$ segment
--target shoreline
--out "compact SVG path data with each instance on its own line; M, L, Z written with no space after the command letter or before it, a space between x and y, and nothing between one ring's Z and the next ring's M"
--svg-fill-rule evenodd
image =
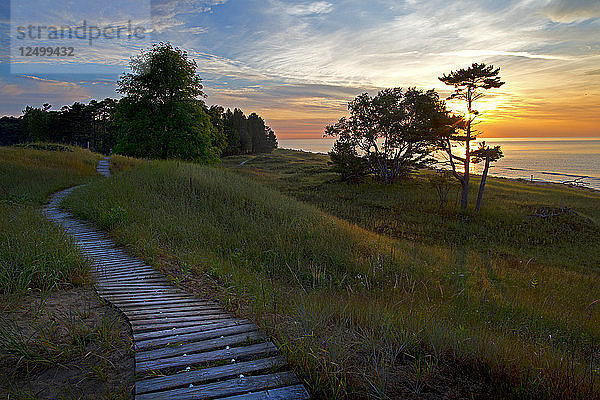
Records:
M600 188L596 188L588 186L558 182L548 181L535 178L535 173L533 181L527 178L513 177L497 175L490 171L488 178L505 179L511 181L532 185L540 186L555 185L562 187L573 188L588 191L595 193L600 193ZM586 175L577 175L569 173L557 172L552 171L548 172L546 171L542 172L536 171L532 171L541 174L553 174L583 179L597 179ZM323 152L281 147L277 148L281 150L295 151L326 156L329 154ZM481 176L480 174L471 172L471 176ZM524 171L531 172L524 169L519 169Z

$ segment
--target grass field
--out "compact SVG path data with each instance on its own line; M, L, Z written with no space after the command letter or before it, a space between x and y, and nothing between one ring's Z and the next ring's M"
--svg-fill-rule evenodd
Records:
M33 148L0 147L0 237L0 294L6 295L7 300L30 289L48 289L55 285L66 283L82 283L86 278L89 265L62 231L56 226L40 215L37 208L44 203L51 193L89 180L97 175L95 169L99 156L85 150L56 145L39 145ZM44 150L48 146L54 150Z
M90 284L90 265L63 230L43 217L39 208L53 192L97 178L96 165L100 156L82 149L52 144L31 144L23 147L0 147L0 310L0 398L17 399L98 398L130 398L130 389L133 378L133 360L129 327L114 308L100 302Z
M176 162L152 162L75 191L64 205L83 217L94 221L140 255L167 269L177 283L195 275L219 282L218 297L241 314L248 314L273 334L316 398L370 397L445 398L475 397L556 398L600 398L598 365L600 332L598 248L600 198L597 194L566 188L533 186L502 180L490 181L483 213L464 222L453 202L441 211L425 175L390 188L367 182L357 186L335 182L335 177L327 171L325 157L279 150L271 155L255 157L235 171ZM574 211L549 221L528 216L542 206L567 206ZM224 166L237 167L242 158L227 159Z

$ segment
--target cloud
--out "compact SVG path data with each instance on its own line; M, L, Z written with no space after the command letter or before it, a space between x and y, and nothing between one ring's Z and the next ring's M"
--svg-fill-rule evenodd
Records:
M554 0L547 5L544 10L551 19L556 22L570 23L576 21L586 20L600 17L600 2L597 0Z
M550 55L542 54L534 54L524 51L511 51L489 50L459 50L456 51L440 53L440 55L449 56L453 56L464 57L472 59L475 59L483 57L497 56L501 56L520 57L533 59L554 60L567 60L572 59L571 57Z
M44 103L49 103L55 106L54 108L59 108L63 105L72 103L75 101L88 101L92 96L90 92L84 87L77 83L33 76L22 75L10 77L10 83L5 79L0 79L0 91L3 95L0 98L0 109L3 114L19 115L26 105L38 106Z
M1 80L0 81L0 91L3 95L3 97L14 97L19 96L24 93L24 89L15 84L11 84L5 83Z
M287 11L290 15L299 16L303 16L319 14L327 14L332 12L334 8L333 4L325 1L316 1L318 2L307 3L296 5L288 8Z

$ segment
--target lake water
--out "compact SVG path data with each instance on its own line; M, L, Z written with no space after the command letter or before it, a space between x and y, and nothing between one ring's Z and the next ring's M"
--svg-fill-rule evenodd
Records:
M501 145L505 157L493 164L490 169L490 175L511 178L519 178L531 180L533 174L533 180L537 181L563 183L576 180L580 184L600 191L600 138L485 138L486 143L492 146ZM331 150L334 141L331 137L321 139L279 139L279 147L321 153L326 153ZM475 165L473 171L478 173L480 166Z

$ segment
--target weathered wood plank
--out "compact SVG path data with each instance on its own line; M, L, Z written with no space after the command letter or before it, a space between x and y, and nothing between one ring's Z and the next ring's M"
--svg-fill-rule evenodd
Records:
M173 287L167 283L149 283L134 285L114 285L108 284L104 285L100 282L98 282L97 285L98 292L104 293L107 292L118 292L120 291L125 292L129 292L133 293L139 290L155 290L168 289Z
M135 340L146 340L176 335L181 335L195 332L199 332L214 329L227 327L246 324L249 322L246 320L234 318L231 318L224 321L201 321L197 322L192 326L181 328L171 328L149 332L143 333L138 333L134 332L133 335Z
M220 337L213 339L194 342L173 347L165 347L153 350L138 352L135 355L136 362L140 362L172 357L179 356L226 347L227 346L238 345L254 341L266 340L266 336L260 332L254 331L233 335Z
M138 280L159 279L166 280L162 275L150 270L141 270L137 271L133 270L126 273L122 273L115 275L109 272L98 272L96 276L105 278L105 282L122 282L135 281L134 278L138 278Z
M173 297L166 296L166 297L161 296L149 297L145 299L137 299L133 300L130 298L121 299L112 297L110 296L106 296L107 300L113 302L124 309L130 308L128 309L136 308L140 305L150 306L154 305L171 304L170 301L175 302L186 304L194 304L194 298L175 294ZM131 304L135 304L132 307Z
M197 321L211 320L223 318L231 316L226 313L223 312L219 313L206 313L203 315L196 315L180 317L164 317L151 319L137 320L130 321L131 326L135 329L143 329L146 327L153 327L161 324L170 323L175 323Z
M141 394L135 397L138 400L160 400L167 399L190 400L206 398L216 398L241 394L255 391L294 385L298 383L298 379L293 372L284 372L275 374L250 376L249 377L239 378L197 386L152 393Z
M214 323L225 321L230 321L232 317L226 315L216 318L211 318L203 320L196 321L168 322L161 324L148 325L140 326L132 326L133 334L139 334L163 330L169 330L183 328L199 327L202 324L206 324L207 326Z
M167 311L172 309L165 309L161 311L157 312L147 313L137 313L134 311L128 311L128 319L133 323L138 321L159 320L166 317L170 318L181 317L190 317L208 315L223 313L224 311L220 307L214 306L216 307L206 307L199 309L198 308L187 311L183 311L176 309L169 311Z
M156 279L160 279L164 281L167 281L165 277L152 271L128 271L118 276L114 276L109 272L102 271L98 273L98 277L103 277L106 282L110 282L135 283L136 273L139 281L147 282L149 280Z
M296 385L288 386L262 391L249 393L227 397L220 398L219 400L306 400L310 398L308 393L302 384L298 384Z
M132 301L144 302L148 304L159 301L164 300L187 299L194 299L185 295L177 294L158 294L156 295L149 295L141 297L139 296L135 297L127 296L120 297L108 295L102 296L106 299L117 304L121 305L121 304L125 305Z
M167 287L169 288L150 290L138 290L132 291L128 290L118 291L120 290L108 291L98 291L99 294L114 295L125 295L132 296L143 295L163 294L172 293L186 293L184 292L172 287Z
M210 330L166 337L156 339L152 339L144 341L135 341L135 347L137 351L154 347L180 343L210 339L245 332L256 331L257 327L251 323L248 324Z
M217 350L205 352L190 354L186 356L179 356L136 363L136 373L140 374L152 371L163 370L173 368L185 367L208 362L223 360L229 360L233 363L235 359L240 359L260 355L264 357L271 356L277 352L277 348L270 342L265 342L247 346L235 347L228 349Z
M213 380L226 378L237 377L241 374L247 374L259 372L270 369L281 368L286 365L285 359L281 356L272 357L220 366L187 372L161 377L144 380L136 382L135 389L137 395L150 392L169 389L186 386L199 384Z
M143 301L157 299L167 299L184 298L195 299L192 296L184 292L174 292L168 293L158 293L142 294L138 293L116 294L105 294L104 297L120 301L129 300L139 301Z
M125 309L143 309L147 310L154 309L159 309L163 307L184 306L191 307L207 305L208 304L196 298L184 298L186 299L171 300L167 299L163 300L149 301L146 302L142 301L124 301L120 302L120 307L123 307Z
M109 282L99 281L98 284L99 287L108 289L112 288L123 289L132 289L152 287L165 287L169 286L169 282L165 280L157 279L146 279L138 283L126 282L121 283L117 282Z

